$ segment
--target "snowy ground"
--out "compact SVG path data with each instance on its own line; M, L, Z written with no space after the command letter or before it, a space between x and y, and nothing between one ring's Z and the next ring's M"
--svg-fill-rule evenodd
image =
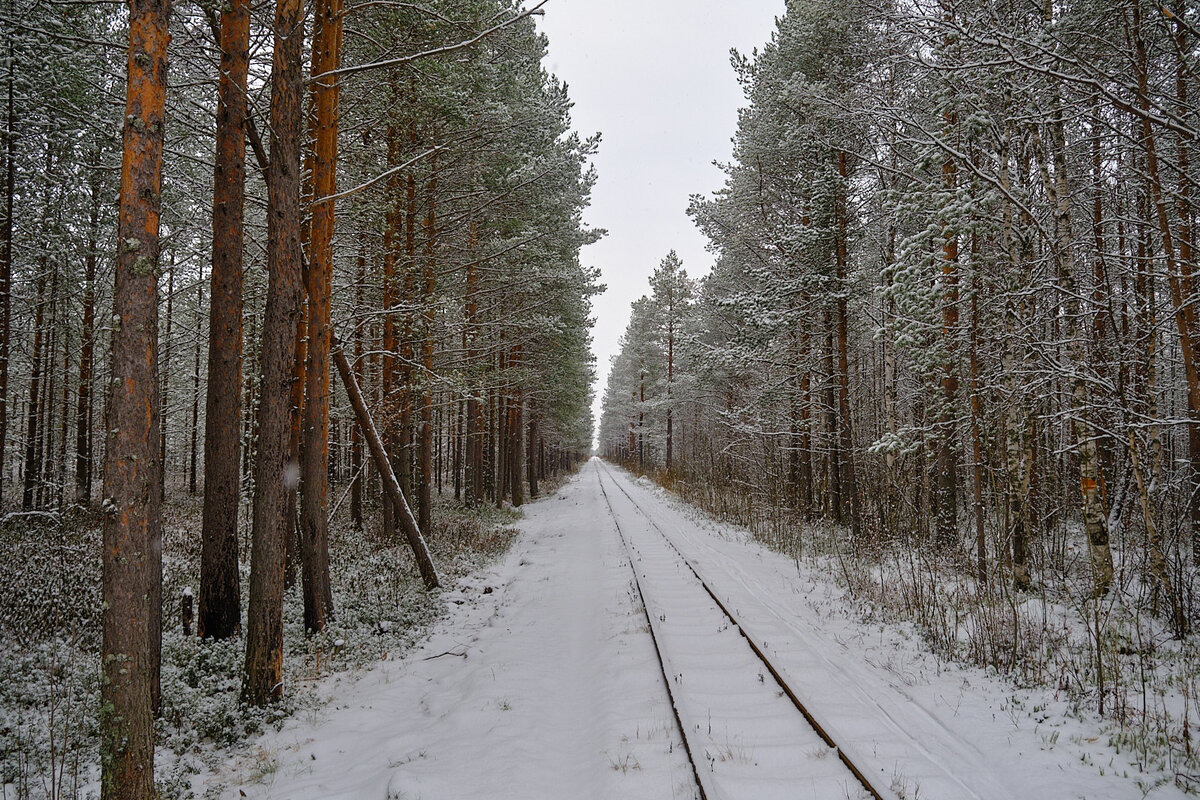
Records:
M1091 800L1183 796L1172 785L1153 789L1095 728L1059 713L1061 702L1049 691L1016 690L1000 679L937 661L902 629L857 623L831 578L759 546L739 531L713 523L647 483L593 460L558 495L527 507L522 537L502 563L443 596L453 611L424 648L400 662L385 661L354 679L338 678L322 687L330 699L323 713L291 720L283 730L257 739L215 773L196 776L196 795L220 788L220 796L303 800L321 798L691 798L697 793L617 524L631 543L651 613L659 622L669 673L689 692L678 692L684 725L695 730L711 774L730 776L722 789L728 797L855 797L858 789L832 776L818 785L816 773L835 765L822 746L768 710L770 697L722 706L722 695L749 698L759 677L718 618L706 618L683 573L683 562L663 545L664 533L698 571L853 758L898 798L933 800L1032 798ZM700 656L725 674L702 675L693 665Z

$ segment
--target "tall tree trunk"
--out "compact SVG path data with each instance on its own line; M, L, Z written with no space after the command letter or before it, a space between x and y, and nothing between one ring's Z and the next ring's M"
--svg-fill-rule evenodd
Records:
M835 328L832 311L827 307L824 313L824 321L826 329L825 354L825 373L826 386L825 391L827 450L828 457L827 472L828 490L826 495L827 511L838 524L844 524L844 511L840 444L841 440L839 420L840 408L839 398L840 381L834 367L835 353Z
M1041 171L1054 216L1055 262L1064 313L1068 327L1068 356L1076 367L1071 378L1071 396L1072 422L1079 468L1083 515L1096 596L1106 595L1113 580L1113 564L1103 500L1100 493L1098 456L1093 426L1091 422L1086 380L1078 366L1087 364L1087 336L1083 328L1081 305L1076 291L1074 244L1071 222L1071 200L1066 158L1066 146L1061 99L1057 85L1052 92L1051 118L1049 126L1054 174L1050 176L1043 156Z
M157 291L164 113L166 88L169 5L165 0L131 0L116 271L114 284L110 390L106 426L103 539L100 756L102 800L148 800L155 796L153 715L156 709L161 639L161 492L158 436Z
M57 444L54 481L55 493L55 507L61 509L65 508L67 445L69 430L70 392L70 341L72 332L69 319L67 321L62 335L63 341L63 353L61 374L61 399L59 424L60 428Z
M482 386L475 380L469 384L466 405L466 460L465 479L467 503L473 506L483 501L483 440L484 434L479 397ZM473 219L469 223L468 238L468 261L465 286L466 292L465 304L466 322L464 331L467 371L476 370L478 361L478 270L475 261L478 250L479 223Z
M422 343L421 407L420 454L419 526L426 536L430 535L432 509L431 490L433 478L433 386L434 324L435 320L434 297L436 275L437 233L436 199L438 183L437 153L431 157L431 170L426 190L427 214L424 225L426 251L422 295L423 304Z
M639 377L638 417L637 440L639 471L643 473L646 471L645 440L644 435L644 415L645 393L645 375L643 372Z
M37 454L38 474L36 484L35 507L44 508L49 505L50 485L53 468L52 462L53 440L53 407L57 377L56 358L59 335L58 320L60 269L56 262L51 269L51 279L47 300L50 312L46 330L42 372L44 376L41 398L38 403L40 418L37 428Z
M518 383L514 388L514 393L510 403L508 433L512 437L507 449L510 461L508 471L509 479L511 483L511 494L514 507L521 507L524 503L524 494L522 461L524 452L522 440L524 432L523 416L524 412L524 401L522 388ZM521 354L518 347L515 352L520 367Z
M382 273L382 294L383 304L381 386L384 414L383 444L392 464L398 451L397 425L395 415L398 409L395 375L396 360L399 354L396 330L396 311L398 288L396 272L396 258L401 252L403 216L402 197L399 174L395 173L387 183L387 206L383 238ZM393 169L399 164L400 156L399 136L396 124L389 118L387 130L387 160L389 168ZM391 530L393 512L389 494L384 490L381 503L385 529ZM393 74L391 82L393 88L392 101L399 101L398 75Z
M970 341L970 384L971 432L973 448L973 503L976 545L976 566L977 578L981 586L987 584L987 545L985 531L985 511L983 494L984 474L984 462L982 424L982 390L979 374L979 320L978 297L981 289L977 263L973 257L975 273L971 296ZM977 253L973 246L973 255Z
M333 602L329 575L328 526L330 363L333 239L335 220L335 201L323 199L336 193L336 177L339 87L336 77L317 80L314 90L316 135L313 177L314 194L311 216L310 260L306 277L308 304L308 343L302 453L301 556L305 627L310 632L320 632L333 617ZM339 66L342 31L342 0L316 0L312 70L314 78Z
M402 259L402 295L409 307L404 313L400 334L399 421L397 435L397 446L393 452L393 460L398 464L397 477L406 497L413 497L412 441L413 377L415 323L412 303L416 295L416 268L417 186L415 173L409 169L406 178L404 221L404 251ZM410 123L408 137L410 147L415 147L418 138L415 119ZM417 501L419 517L420 500L418 496Z
M351 428L350 458L351 486L350 513L352 524L361 529L363 525L363 489L364 485L362 439L361 425L355 421ZM353 372L357 384L362 385L364 367L362 322L355 326L354 337L354 357ZM356 319L363 310L363 285L365 280L366 266L365 252L360 250L357 262L357 269L355 285L355 313Z
M98 252L100 205L100 177L99 164L101 152L98 146L94 154L96 165L90 177L91 204L89 218L88 245L85 268L76 423L76 463L75 468L76 502L86 508L91 501L92 467L92 405L96 295L95 286ZM0 465L3 464L3 445L0 443ZM0 411L4 408L4 398L0 393ZM0 423L0 441L3 437L3 423Z
M172 250L167 269L166 309L163 351L163 362L167 367L161 370L160 424L160 462L163 466L160 476L165 494L165 476L167 463L169 390L170 384L170 366L172 362L172 329L175 259L174 249Z
M1150 195L1159 229L1166 263L1169 291L1178 333L1186 381L1189 423L1189 455L1193 470L1200 474L1200 402L1200 368L1196 356L1196 339L1200 334L1195 308L1195 292L1191 270L1191 251L1190 231L1181 231L1178 257L1167 204L1161 180L1156 142L1152 125L1148 84L1149 72L1147 49L1142 33L1141 5L1139 0L1132 2L1132 25L1136 59L1137 90L1146 170L1149 178ZM1180 180L1184 191L1176 198L1181 217L1187 227L1190 210L1187 167L1187 147L1180 139ZM1195 496L1200 490L1193 483L1189 500L1189 516L1194 512L1200 519L1200 500ZM1177 80L1182 100L1186 102L1186 78L1181 76ZM1200 549L1200 545L1193 539L1193 549Z
M35 306L33 340L31 354L31 372L29 384L29 400L27 406L27 416L22 505L24 511L32 510L36 503L36 494L40 481L41 470L39 440L40 405L42 397L41 390L42 356L44 337L44 311L46 300L46 273L49 268L47 256L40 258L39 274L35 281Z
M262 379L259 391L258 440L255 469L251 567L243 696L248 703L262 705L282 697L282 613L285 541L290 528L290 502L297 475L289 461L290 389L302 293L299 193L304 9L302 0L278 0L275 14L272 77L270 178L268 182L268 292L261 347Z
M300 528L297 504L301 473L301 447L307 370L308 324L308 306L302 290L301 306L294 339L295 345L289 396L290 422L287 465L292 476L287 501L287 520L288 528L285 544L285 588L290 589L295 585L297 564L300 560L299 547Z
M199 337L195 338L193 358L192 412L191 419L188 491L190 495L195 495L197 490L198 439L199 431L200 383L201 355L201 347ZM196 303L197 312L195 316L197 331L200 327L200 310L203 306L203 277L201 272L196 283L197 292Z
M536 500L539 494L538 477L538 462L536 449L539 441L538 428L538 416L535 404L530 400L528 428L526 462L526 471L529 488L529 496L531 500Z
M1179 223L1179 259L1181 267L1181 278L1187 281L1181 288L1187 302L1194 301L1194 287L1190 275L1195 266L1194 257L1195 224L1189 152L1192 143L1181 134L1176 135L1178 189L1176 194ZM1188 450L1191 469L1188 506L1191 528L1193 555L1195 560L1200 560L1200 408L1194 406L1190 390L1188 396ZM1190 52L1189 37L1192 31L1185 23L1185 0L1176 0L1174 7L1176 70L1176 101L1179 108L1188 108L1188 77L1193 67L1188 63L1185 54ZM1189 332L1190 343L1194 345L1198 331L1193 327Z
M848 290L848 213L847 206L848 176L847 152L839 150L837 155L839 174L843 181L842 188L838 195L838 228L836 262L838 286L837 314L838 364L838 404L840 420L840 440L843 456L844 492L853 535L857 541L862 532L860 506L855 465L852 419L849 395L848 316L847 294Z
M237 524L240 492L240 427L242 418L243 274L247 91L249 52L249 0L231 0L222 6L220 29L221 66L218 93L213 213L213 248L210 281L210 327L204 444L204 493L200 590L197 628L200 636L222 639L241 633L241 622Z
M800 381L799 496L802 515L806 518L811 515L814 501L812 455L812 405L811 386L812 372L810 364L811 354L811 336L808 324L802 324L800 335L801 357L804 361ZM807 293L801 292L801 305L807 307L809 299Z
M51 483L53 471L53 407L56 394L57 356L59 333L58 320L60 269L56 262L51 269L51 280L47 301L49 305L49 318L46 325L46 341L43 357L43 375L42 396L39 402L40 420L38 424L37 459L39 470L36 486L35 507L44 508L49 506L52 490Z
M943 253L941 273L942 334L946 359L942 367L941 386L941 405L938 423L937 454L938 476L938 507L937 538L942 546L951 546L957 539L957 521L958 507L956 403L959 383L956 360L956 342L959 314L958 239L948 221L943 221ZM957 167L952 158L945 158L942 169L944 188L950 195L957 189ZM956 120L955 114L948 110L944 115L946 135L952 135Z
M8 39L7 58L7 88L4 169L4 217L0 224L0 505L2 505L4 484L6 473L6 444L8 432L9 385L9 367L11 343L11 275L13 244L13 224L15 181L16 116L14 100L15 70L14 37L10 35ZM93 188L97 187L98 177L93 177ZM98 190L93 193L93 205L98 194ZM10 0L9 7L11 14L12 4ZM93 176L99 175L95 170Z
M674 374L674 348L675 342L674 315L675 311L673 305L668 310L668 355L667 364L668 368L666 392L667 396L666 423L666 440L665 467L667 474L671 473L673 464L673 411L672 407ZM530 494L536 494L532 489Z

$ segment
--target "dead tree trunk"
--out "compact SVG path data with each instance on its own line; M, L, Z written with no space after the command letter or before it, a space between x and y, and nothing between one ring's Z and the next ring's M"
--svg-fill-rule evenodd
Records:
M366 439L375 464L383 478L384 488L389 495L414 556L426 587L431 590L439 587L439 580L433 563L419 528L392 469L376 428L373 423L360 390L352 374L339 342L335 337L331 340L332 356Z

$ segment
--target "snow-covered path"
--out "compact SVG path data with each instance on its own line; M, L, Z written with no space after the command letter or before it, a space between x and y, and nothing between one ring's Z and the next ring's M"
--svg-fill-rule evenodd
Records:
M693 798L697 792L622 539L629 539L671 674L680 673L678 697L683 723L696 731L698 761L722 780L719 797L855 798L860 790L840 776L837 758L803 726L769 709L782 697L746 655L750 649L696 598L684 562L666 543L676 546L837 740L884 791L909 800L1032 798L1087 800L1182 797L1171 785L1144 793L1129 777L1130 763L1107 748L1097 731L1078 721L1036 719L1014 711L1014 690L983 672L944 666L895 631L861 625L843 614L833 582L708 520L658 489L594 460L555 496L527 506L522 535L505 561L446 595L452 612L424 647L401 662L385 662L362 676L323 687L331 699L322 716L304 715L263 738L218 775L199 778L195 789L202 795L207 779L231 781L224 798L358 798L460 799ZM692 665L706 660L707 675Z
M579 798L694 798L694 781L681 743L628 562L606 508L592 467L549 499L527 506L520 539L502 563L446 596L453 611L426 646L400 663L385 662L359 679L330 687L331 702L324 716L291 720L281 732L266 735L229 772L243 775L223 796L307 800L406 798L412 800Z

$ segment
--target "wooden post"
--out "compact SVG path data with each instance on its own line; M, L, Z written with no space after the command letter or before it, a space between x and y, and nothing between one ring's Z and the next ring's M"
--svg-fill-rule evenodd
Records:
M185 637L191 636L192 632L193 614L193 594L190 588L185 588L181 596L180 615L183 633Z

